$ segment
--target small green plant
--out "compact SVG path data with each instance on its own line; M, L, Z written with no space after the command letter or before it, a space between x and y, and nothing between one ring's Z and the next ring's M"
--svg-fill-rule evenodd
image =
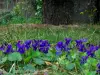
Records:
M94 15L97 10L96 8L92 8L94 9L89 9L79 13L82 15L83 15L87 14L90 20L90 22L91 24L93 20L92 20L94 16Z
M1 31L0 35L3 35L0 37L2 44L0 44L0 66L1 69L5 69L9 75L20 74L32 74L35 72L40 71L45 69L48 70L47 74L54 75L76 75L96 75L97 71L99 74L99 65L100 53L100 49L98 49L99 45L100 37L96 32L95 34L95 30L93 27L75 28L71 28L69 27L66 31L66 28L61 29L59 28L52 27L46 28L40 28L42 29L36 28L31 28L33 27L27 28L22 28L22 26L20 26L17 28L13 26L9 26L9 32L8 34L8 30L5 30ZM49 44L45 44L43 39L49 40L50 46L49 51L47 45ZM71 40L70 38L64 40L65 37L72 37L73 39ZM88 38L88 42L87 39L83 39L84 38L82 37ZM44 74L44 72L40 72L40 74ZM35 39L36 43L32 40ZM77 44L76 41L79 42L77 46ZM46 51L48 50L48 52L46 55ZM40 42L38 45L37 43L40 41ZM20 42L20 44L18 44L16 43ZM36 48L37 48L37 50L33 50ZM92 53L94 54L93 56L92 58ZM16 44L17 44L18 47L16 47ZM80 39L79 40L75 40L78 39ZM41 42L42 40L43 42L43 43ZM83 43L81 42L82 40L83 42ZM2 45L3 43L4 47ZM98 30L99 32L99 27ZM83 38L81 39L78 38ZM41 47L44 46L46 47ZM2 49L5 48L4 50ZM31 40L31 44L30 42ZM66 46L65 44L66 42ZM11 46L12 44L12 48ZM81 61L81 65L80 63ZM96 50L97 49L99 50Z

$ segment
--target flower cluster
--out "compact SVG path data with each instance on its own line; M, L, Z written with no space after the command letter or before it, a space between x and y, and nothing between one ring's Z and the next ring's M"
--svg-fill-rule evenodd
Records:
M5 45L6 44L2 44L0 48L1 51L6 54L6 53L10 53L13 52L13 49L11 44Z
M100 63L98 63L97 66L97 73L100 74Z
M81 40L76 40L76 45L77 49L81 52L85 52L86 54L86 56L82 56L81 58L81 62L80 60L81 64L87 63L86 62L89 57L95 57L95 50L96 52L99 48L99 46L96 46L92 44L88 44L87 48L86 45L83 43L88 41L86 40L88 39L79 39Z
M74 48L77 48L80 54L80 52L87 54L86 55L81 57L80 60L80 64L82 64L86 63L89 57L95 58L94 57L96 56L95 53L98 49L99 51L100 45L95 45L88 43L88 45L84 43L87 43L87 39L81 39L73 41L77 44L73 45L75 46L71 48L70 44L72 41L72 39L70 38L65 38L64 42L62 41L57 42L56 46L55 44L56 55L58 55L58 56L62 54L62 52L67 52L67 54L71 52L69 51ZM0 51L1 51L6 54L8 54L14 52L20 52L18 53L23 54L28 50L33 49L34 51L39 50L41 52L46 53L44 54L48 53L48 52L50 48L50 42L49 44L48 40L26 40L23 44L23 42L19 40L20 41L17 41L16 45L16 49L12 47L12 45L11 44L7 44L5 43L0 46ZM97 66L98 70L97 68L97 73L100 73L100 63L98 63Z
M79 40L75 40L77 49L81 52L86 52L86 48L84 44L82 43L87 42L87 39L81 39Z
M24 53L31 48L36 51L36 50L40 50L39 51L44 53L48 53L48 51L50 47L50 45L48 41L46 40L27 40L23 43L22 41L18 41L16 44L16 49L13 48L11 44L6 44L8 45L3 44L0 46L0 50L4 53L9 54L7 53L18 52L21 54L25 54Z
M69 48L69 45L71 41L71 38L65 38L65 42L60 41L56 44L55 49L56 47L56 55L61 55L62 53L62 51L70 52L68 51L72 48Z
M48 41L46 40L35 40L33 41L32 42L32 46L34 50L38 49L40 51L44 53L48 53L48 51L50 47L50 45Z

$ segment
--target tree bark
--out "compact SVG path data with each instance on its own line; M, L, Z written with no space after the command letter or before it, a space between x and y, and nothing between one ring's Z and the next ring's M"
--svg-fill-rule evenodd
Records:
M48 24L52 24L56 25L63 24L67 24L71 23L71 16L73 12L73 9L74 5L72 1L70 0L43 0L43 23Z
M96 0L95 2L95 6L97 10L96 9L96 14L94 20L95 24L96 23L100 22L100 0Z

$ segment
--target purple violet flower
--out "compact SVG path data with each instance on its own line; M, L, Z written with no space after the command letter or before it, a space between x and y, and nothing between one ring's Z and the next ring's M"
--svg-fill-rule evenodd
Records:
M86 53L87 53L87 55L91 57L95 57L95 51L98 50L97 46L91 45L90 45Z
M32 46L33 50L35 50L36 51L38 47L39 43L39 41L37 40L33 40L32 42Z
M68 46L72 39L70 38L65 38L65 44Z
M100 69L100 63L98 63L97 66L98 69Z
M55 47L56 51L56 55L61 55L62 53L62 51L64 47L64 45L62 41L59 41L56 45Z
M64 46L63 47L63 42L61 41L59 41L56 45L55 49L56 47L56 51L60 51L63 50Z
M3 43L0 47L1 52L2 51L5 50L5 45Z
M24 44L25 44L25 47L27 51L31 46L32 40L26 40Z
M48 41L47 40L43 40L39 42L39 51L40 51L44 53L48 53L48 51L50 47L50 45Z
M17 51L18 52L21 54L24 54L25 52L25 44L21 44L21 41L18 41L17 45L16 43Z
M80 63L81 64L85 64L87 62L88 56L82 56Z
M24 54L25 52L25 45L23 44L19 46L17 50L20 54Z
M11 44L8 44L6 50L5 49L4 53L9 53L13 52L13 49Z
M86 48L84 44L82 44L77 47L78 48L80 52L86 52L87 49Z

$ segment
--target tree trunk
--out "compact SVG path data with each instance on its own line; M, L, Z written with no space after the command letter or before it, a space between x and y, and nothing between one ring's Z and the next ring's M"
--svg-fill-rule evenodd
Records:
M70 0L43 0L43 23L48 24L52 24L56 25L63 24L67 24L71 23L71 16L73 12L73 9L74 5L72 1Z
M94 20L95 24L96 23L100 22L100 0L96 0L95 2L95 6L97 10L96 11L95 17Z

